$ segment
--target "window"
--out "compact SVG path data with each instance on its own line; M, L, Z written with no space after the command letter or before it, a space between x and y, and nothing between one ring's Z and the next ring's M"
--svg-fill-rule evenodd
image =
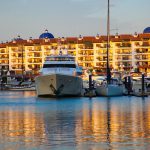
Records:
M61 67L72 68L76 68L76 65L74 64L45 64L44 63L43 68L56 68Z

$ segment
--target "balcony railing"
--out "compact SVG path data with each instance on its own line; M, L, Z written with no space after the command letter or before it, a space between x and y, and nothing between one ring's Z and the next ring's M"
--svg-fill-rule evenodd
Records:
M79 55L83 55L88 56L86 55L90 56L88 55L94 55L94 53L78 53Z
M131 47L131 44L129 43L127 44L116 44L117 47Z
M130 52L117 52L115 53L121 55L128 54L126 55L130 54L129 55L133 53Z

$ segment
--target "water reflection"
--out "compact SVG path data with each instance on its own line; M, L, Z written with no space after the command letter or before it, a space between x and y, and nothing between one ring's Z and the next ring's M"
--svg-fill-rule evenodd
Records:
M132 98L132 99L126 97L121 99L121 101L117 99L112 99L97 100L97 97L96 99L91 101L87 105L86 101L83 105L83 108L81 122L76 127L76 132L77 138L79 145L84 142L88 143L90 140L90 142L99 143L99 145L103 146L108 149L126 148L130 148L132 146L136 149L142 148L143 146L147 147L147 145L150 141L150 115L150 104L148 99L146 100L137 99L133 97ZM93 146L94 145L92 145L91 150ZM81 149L83 148L81 145Z
M1 148L6 149L16 150L18 145L20 144L25 147L31 147L30 143L31 144L32 142L32 146L40 146L38 145L42 144L42 140L39 141L38 138L40 139L45 139L46 137L45 133L45 129L43 121L43 117L40 115L36 115L33 107L28 107L30 108L26 108L21 111L19 110L15 110L10 108L4 111L0 111L0 138ZM12 146L13 144L14 148Z
M1 91L0 94L0 99L4 98L2 99L12 98L10 99L20 98L24 97L25 98L35 97L36 95L35 91Z
M109 149L149 149L150 137L150 97L143 99L134 97L100 98L94 98L90 100L87 98L76 98L54 99L40 99L33 96L33 93L27 92L25 97L23 92L19 94L17 100L10 97L4 94L0 93L1 96L6 98L7 103L4 103L4 99L0 98L0 149L5 150L42 149L42 150L53 149L67 150L72 149L84 150L88 149L92 150Z

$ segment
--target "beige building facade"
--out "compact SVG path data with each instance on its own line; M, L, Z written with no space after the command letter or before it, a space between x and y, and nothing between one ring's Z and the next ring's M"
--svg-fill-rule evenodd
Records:
M106 58L107 46L107 36L101 36L97 35L96 37L92 36L81 37L53 38L32 39L24 40L20 38L14 40L10 42L0 44L0 67L5 70L19 74L30 72L35 75L38 74L45 60L45 57L49 55L59 54L60 48L64 53L68 52L68 54L74 55L79 65L83 67L83 69L87 69L93 70L98 73L106 72L106 62L107 56ZM110 40L109 59L110 67L112 70L123 71L121 70L129 71L150 72L150 33L146 33L138 34L137 33L133 35L128 34L122 35L114 35L110 36Z

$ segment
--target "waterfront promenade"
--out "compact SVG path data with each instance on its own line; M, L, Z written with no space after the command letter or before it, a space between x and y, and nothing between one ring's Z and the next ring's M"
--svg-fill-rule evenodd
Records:
M62 98L58 99L54 98L38 98L35 93L35 91L0 91L0 150L46 150L50 149L57 150L88 150L113 149L117 150L134 149L150 149L150 112L150 100L149 96L144 98L140 97L129 96L113 97L109 98L103 97L96 97L89 99L88 97L74 98Z

